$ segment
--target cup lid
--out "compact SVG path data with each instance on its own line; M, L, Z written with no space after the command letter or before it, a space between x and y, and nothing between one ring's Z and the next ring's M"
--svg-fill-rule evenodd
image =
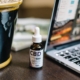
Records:
M7 3L4 3L0 4L0 8L12 7L19 6L22 2L24 0L19 0L19 1Z

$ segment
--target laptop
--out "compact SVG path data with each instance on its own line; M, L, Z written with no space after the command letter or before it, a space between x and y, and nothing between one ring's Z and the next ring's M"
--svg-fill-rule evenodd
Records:
M50 28L49 27L48 39L46 40L45 51L47 55L48 56L53 59L67 67L79 73L80 73L80 7L79 3L80 5L80 0L55 0L54 3L52 14Z

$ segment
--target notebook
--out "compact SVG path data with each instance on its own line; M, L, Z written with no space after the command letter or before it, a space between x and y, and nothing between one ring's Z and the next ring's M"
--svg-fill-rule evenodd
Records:
M79 3L80 5L80 0L55 0L52 13L51 22L48 35L48 39L46 40L45 51L47 55L48 56L53 59L67 67L79 73L80 73L80 7Z

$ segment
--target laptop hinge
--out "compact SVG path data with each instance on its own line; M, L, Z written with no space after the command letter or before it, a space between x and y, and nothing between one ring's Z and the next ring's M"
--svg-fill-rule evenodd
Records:
M80 40L76 40L78 41L75 41L63 44L55 46L53 48L58 50L70 47L74 45L76 45L80 43Z

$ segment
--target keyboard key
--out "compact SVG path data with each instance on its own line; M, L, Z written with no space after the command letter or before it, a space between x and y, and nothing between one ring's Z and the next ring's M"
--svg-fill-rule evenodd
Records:
M77 54L80 55L80 51L78 51Z
M70 54L73 56L77 56L77 54L75 53Z
M60 52L56 53L59 55L62 53Z
M67 50L72 53L74 53L76 51L74 48L72 49Z
M80 50L80 47L78 47L78 50Z
M79 60L80 59L76 58L73 58L68 61L75 62Z
M57 54L61 55L59 56L64 56L66 55L62 52Z
M79 50L78 47L73 48L76 50L74 51L78 51Z
M71 59L73 57L69 56L67 56L63 58L67 59Z
M63 51L64 54L69 55L70 54L69 51Z
M80 56L77 57L80 59Z
M60 56L66 56L64 54L60 54Z
M80 66L80 61L78 61L76 62L74 63Z

